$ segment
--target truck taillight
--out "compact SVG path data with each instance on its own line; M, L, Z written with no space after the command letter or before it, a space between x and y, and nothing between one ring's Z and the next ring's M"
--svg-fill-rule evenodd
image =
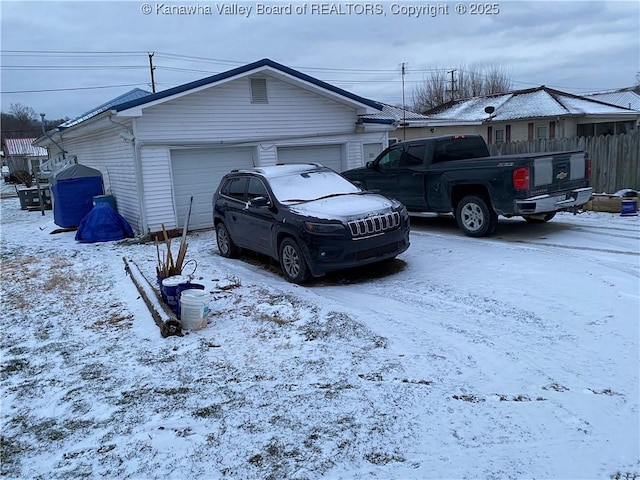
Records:
M530 175L528 167L523 167L513 170L513 185L516 190L528 190L530 185Z
M591 160L592 159L588 158L586 160L586 179L588 179L589 180L591 178L592 166Z

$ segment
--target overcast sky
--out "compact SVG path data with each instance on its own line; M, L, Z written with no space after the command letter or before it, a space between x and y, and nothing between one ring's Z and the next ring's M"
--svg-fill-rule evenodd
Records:
M266 57L369 99L400 105L402 101L401 63L406 63L405 88L406 103L410 106L413 89L434 69L457 69L479 65L501 65L508 73L516 90L544 85L577 94L633 86L640 68L640 7L638 1L529 1L510 0L484 4L463 3L464 14L459 3L410 0L362 2L355 0L341 3L279 0L256 2L190 1L175 2L137 1L1 1L1 69L2 112L8 112L12 103L30 106L50 119L74 117L135 87L150 89L149 52L154 52L155 80L158 91L234 68ZM281 14L258 11L260 5L282 8ZM181 14L171 6L193 7L195 14Z

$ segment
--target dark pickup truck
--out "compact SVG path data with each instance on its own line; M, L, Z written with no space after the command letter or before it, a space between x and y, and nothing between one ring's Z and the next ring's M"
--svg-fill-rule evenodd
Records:
M491 234L495 229L499 214L506 217L519 216L530 222L545 222L551 219L557 211L580 207L590 199L592 192L589 182L591 163L584 151L577 151L490 156L486 143L480 135L449 135L396 143L385 150L365 167L346 171L341 174L363 188L401 201L410 212L453 213L461 230L469 236L479 237Z

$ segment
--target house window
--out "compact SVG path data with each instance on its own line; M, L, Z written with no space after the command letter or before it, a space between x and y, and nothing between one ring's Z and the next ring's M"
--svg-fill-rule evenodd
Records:
M495 132L495 143L504 143L505 141L505 130L503 129L496 129Z
M399 140L396 138L389 138L388 141L388 145L390 146L396 143L398 143Z
M250 78L251 98L251 103L262 104L268 104L267 93L267 84L265 78Z
M543 125L539 125L535 127L535 139L537 140L542 139L546 139L547 137L547 126Z

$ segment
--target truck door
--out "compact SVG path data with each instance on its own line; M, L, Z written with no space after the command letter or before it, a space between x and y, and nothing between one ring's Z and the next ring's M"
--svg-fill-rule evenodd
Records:
M408 208L422 210L427 206L425 187L425 173L424 161L428 146L424 143L410 143L406 147L400 160L400 167L398 177L398 190L399 200Z
M368 172L365 181L366 187L369 191L376 192L391 198L398 198L398 172L400 165L400 161L403 151L400 146L391 146L379 157L375 160L374 165Z

